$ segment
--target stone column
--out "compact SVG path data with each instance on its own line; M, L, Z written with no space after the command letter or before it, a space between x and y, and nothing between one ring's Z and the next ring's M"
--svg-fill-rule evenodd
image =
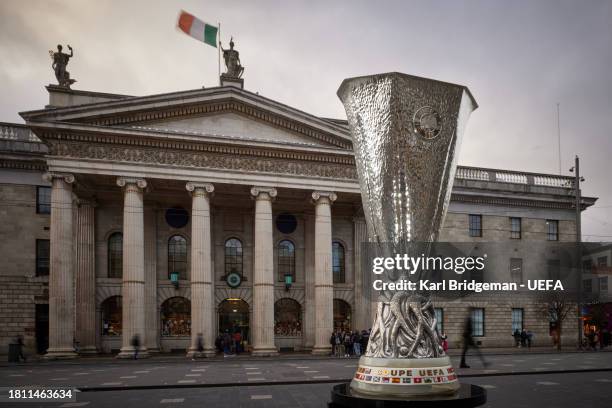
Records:
M252 187L251 193L255 200L254 245L254 254L252 322L252 342L253 348L252 355L263 356L269 356L278 354L274 341L274 276L273 259L272 200L277 194L276 189L267 187Z
M47 173L43 177L52 184L50 227L50 265L49 288L49 347L45 358L52 359L77 358L73 345L75 331L74 320L74 258L72 185L76 179L71 174Z
M122 317L123 321L122 328L122 348L117 358L133 358L134 348L131 344L133 337L137 335L140 341L140 357L148 357L145 335L145 288L144 233L143 192L147 185L146 179L118 178L117 183L124 190L123 237L123 269L122 292Z
M159 340L160 334L159 325L160 317L158 312L157 297L157 215L154 202L149 205L144 207L144 248L145 270L145 343L148 353L159 353Z
M214 293L212 263L211 230L210 203L210 196L214 189L213 184L187 182L186 187L187 191L191 192L192 198L191 226L192 230L191 239L191 345L187 354L188 357L200 356L211 357L215 356L213 313L213 299ZM198 337L202 336L203 352L198 352Z
M329 339L333 330L333 287L332 264L332 236L331 205L337 198L336 193L315 191L312 196L315 207L315 294L315 344L312 350L312 354L321 355L328 355L331 351L331 346Z
M314 226L314 215L308 213L304 218L305 244L305 296L304 331L304 347L311 351L315 343L315 309L314 290L315 272L314 265L315 261L314 250L315 243Z
M371 293L370 286L371 276L364 275L371 272L362 269L362 244L368 241L365 220L363 217L355 217L353 220L354 231L353 238L354 258L353 260L355 301L354 328L362 330L371 327L372 323L372 319L370 315Z
M96 296L95 255L94 214L96 203L92 200L79 199L77 203L76 218L76 301L76 340L79 342L79 354L97 354L96 341L97 330L96 323Z

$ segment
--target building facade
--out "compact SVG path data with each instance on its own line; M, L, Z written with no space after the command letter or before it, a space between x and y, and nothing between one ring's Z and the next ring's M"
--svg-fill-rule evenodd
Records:
M49 85L50 102L46 108L21 113L26 125L4 124L0 126L0 238L3 263L0 269L0 353L16 336L23 335L27 346L52 358L74 357L77 352L132 354L131 339L138 334L147 353L177 351L194 352L201 334L205 354L213 354L217 334L240 332L254 355L270 355L290 349L329 354L329 336L336 329L366 330L372 322L372 305L364 292L360 245L367 240L351 143L346 121L316 117L228 83L220 87L140 97L72 90ZM440 241L486 242L575 241L572 177L459 166ZM484 347L511 346L513 328L527 326L535 335L536 343L548 344L548 323L533 304L517 295L494 299L478 294L458 301L437 301L439 329L447 334L452 348L459 344L464 317L473 316L476 334ZM520 254L508 254L509 272L517 270ZM566 322L568 341L574 341L577 321ZM593 204L596 199L583 197L583 209Z

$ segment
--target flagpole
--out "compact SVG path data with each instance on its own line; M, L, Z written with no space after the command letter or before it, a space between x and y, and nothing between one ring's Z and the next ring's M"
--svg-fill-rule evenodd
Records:
M221 58L221 25L219 21L218 24L218 28L219 26L218 32L219 36L218 41L218 72L219 80L220 82L221 70L221 62L220 64Z

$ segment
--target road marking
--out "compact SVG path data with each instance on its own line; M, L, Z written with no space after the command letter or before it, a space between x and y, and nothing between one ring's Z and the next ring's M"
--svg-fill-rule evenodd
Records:
M107 370L102 369L95 369L91 371L96 372L103 372Z
M263 381L266 379L264 378L248 378L247 381Z
M314 376L311 378L316 379L328 379L331 377L327 376Z
M597 379L594 381L599 382L603 382L608 383L612 382L612 379L604 378L602 379Z
M539 385L543 385L550 386L559 385L559 383L547 381L542 381L541 382L537 382L535 383Z
M304 371L304 373L317 373L320 371L312 370L307 370L309 371Z
M105 382L107 383L102 383L101 386L113 386L120 385L123 383L121 382Z
M553 358L555 359L551 359L551 361L560 361L563 359L557 358Z
M487 384L479 385L483 388L488 389L493 389L497 388L496 386Z
M207 370L204 368L202 369L192 369L189 371L196 372L204 372Z
M554 365L557 363L547 362L545 362L541 364L545 365Z
M299 366L295 368L299 369L308 369L311 367L303 366Z
M200 374L185 374L186 377L199 377L202 375Z
M483 373L487 373L486 374L499 372L499 370L489 369L487 370L483 370Z
M147 374L151 372L149 371L144 370L142 371L134 371L133 374Z
M11 374L7 376L11 377L23 377L26 375L22 374Z
M64 381L69 379L67 378L62 377L60 378L52 378L49 380L54 381Z
M118 378L123 379L129 379L136 378L139 376L121 376Z
M353 368L358 366L354 364L352 365L346 365L343 367L349 368Z
M271 399L272 399L272 395L251 395L251 399L254 400Z
M194 383L197 381L195 380L180 380L176 382L180 383Z
M512 361L516 362L525 362L525 360L519 359L515 360Z
M68 402L70 403L65 403L62 405L59 406L62 407L67 407L65 408L72 407L80 407L88 405L91 402Z
M184 402L184 398L176 398L172 399L163 399L159 402L162 404L169 403L180 403Z
M260 375L263 373L259 372L246 372L246 375Z
M245 370L257 370L260 368L256 367L244 367Z
M91 373L85 372L79 372L77 373L72 374L74 375L88 375Z
M508 367L512 367L515 365L513 364L501 364L501 366Z

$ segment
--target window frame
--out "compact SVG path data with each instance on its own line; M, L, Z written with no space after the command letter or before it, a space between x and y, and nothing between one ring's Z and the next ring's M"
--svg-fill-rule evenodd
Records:
M115 231L108 236L107 241L107 277L114 279L123 279L123 233L120 231ZM111 245L111 240L115 237L120 237L120 241L121 245L115 250L119 252L113 252ZM120 264L117 272L113 267L114 263ZM113 257L118 255L119 259L119 262L113 262Z
M547 241L559 241L559 221L557 220L547 219L546 222L546 227ZM553 230L551 233L551 227L554 226Z
M471 333L473 337L485 337L486 330L485 323L485 308L472 308L470 312L470 316L472 321L472 333ZM477 312L481 312L482 319L477 319L475 313ZM476 332L477 322L481 328L481 332Z
M346 283L346 249L343 243L335 239L332 243L332 284L342 284ZM342 250L337 253L342 255L337 257L336 256L336 249ZM338 263L335 262L338 261Z
M517 258L511 257L509 263L510 273L510 277L513 283L519 283L519 284L523 282L523 258ZM520 261L520 279L518 280L515 279L515 275L518 274L514 272L513 264L518 262L516 261Z
M35 244L35 249L36 253L35 260L35 276L39 277L42 276L49 276L50 272L50 239L36 239ZM45 243L47 247L46 268L43 265L41 268L41 263L43 263L46 257L41 257L40 251L43 243Z
M285 275L291 275L292 279L292 283L296 283L296 255L295 246L294 242L288 239L283 239L278 242L277 247L277 273L279 282L285 282ZM282 244L289 244L291 249L290 249L288 254L283 254L286 249L282 249Z
M468 214L468 229L470 237L483 237L483 223L482 214Z
M608 292L609 288L608 283L608 277L606 276L602 277L600 277L598 278L598 282L599 292ZM603 287L601 286L605 286L605 288ZM603 283L604 285L601 284Z
M51 187L49 186L36 186L36 213L39 214L50 214L51 212ZM48 197L49 201L48 204L44 203L41 203L41 191L48 191ZM48 210L42 211L43 206L44 208L48 208Z
M230 237L225 240L224 245L224 275L222 278L223 281L229 274L234 272L239 274L244 281L244 246L242 240L237 237ZM228 246L229 241L236 241L240 246ZM233 254L228 254L228 250L234 249L232 248L236 248L235 253ZM236 270L232 270L231 266L236 266ZM228 262L228 259L232 259L233 257L233 262Z
M183 235L179 234L174 234L168 238L167 243L167 275L168 279L171 279L171 273L176 271L177 261L179 265L183 265L182 269L178 271L179 273L179 280L188 280L188 244L187 240ZM171 260L171 246L176 250L178 241L172 241L176 238L180 238L182 243L184 244L184 260L176 261L177 253L173 254ZM178 255L182 255L179 252ZM172 267L170 266L172 261Z
M522 218L520 217L510 217L510 238L513 239L522 239ZM516 230L515 226L519 226Z
M520 312L520 326L518 329L521 333L524 327L524 308L511 308L511 333L514 334L515 332L515 312Z
M583 279L582 284L583 288L583 292L589 293L593 293L593 290L592 279L588 278L590 279Z

